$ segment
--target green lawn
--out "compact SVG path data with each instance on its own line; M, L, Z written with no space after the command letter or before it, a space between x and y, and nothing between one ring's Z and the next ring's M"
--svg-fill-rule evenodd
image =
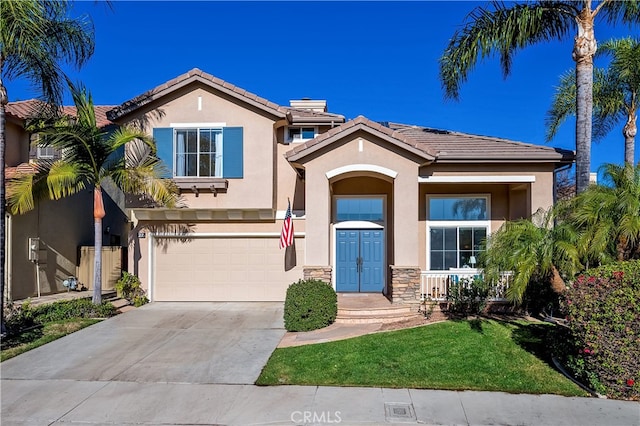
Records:
M75 318L74 319L62 320L49 322L40 327L34 328L19 335L3 339L1 346L0 358L0 362L16 356L69 334L101 321L97 319Z
M553 325L520 321L501 322L485 319L466 321L448 321L427 326L370 335L334 342L278 349L273 353L257 382L258 385L278 385L282 384L309 385L361 386L463 390L480 390L538 394L545 393L573 396L588 396L581 389L550 366L545 339Z

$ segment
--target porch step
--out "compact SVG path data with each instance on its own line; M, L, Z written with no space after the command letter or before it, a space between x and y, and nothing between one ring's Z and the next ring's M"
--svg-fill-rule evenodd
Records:
M346 316L341 316L339 313L336 318L335 322L339 324L361 324L384 323L382 324L405 321L420 316L419 314L410 312L400 311L402 312L389 312L382 314L371 315L366 313L362 314L356 314L352 313Z
M128 300L118 297L115 292L110 296L112 297L103 298L103 301L106 301L112 304L116 309L118 313L123 313L136 308L132 307Z
M372 317L381 316L388 316L407 315L411 314L411 307L402 305L398 306L391 305L388 307L356 308L342 308L338 306L337 316L346 318L351 317L368 316Z

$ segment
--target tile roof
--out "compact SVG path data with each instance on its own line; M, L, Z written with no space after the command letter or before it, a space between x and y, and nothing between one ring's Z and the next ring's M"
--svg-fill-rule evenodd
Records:
M6 114L21 120L25 120L37 114L43 103L42 101L35 99L13 102L8 102L6 109ZM104 127L113 124L107 117L106 112L114 108L113 106L101 105L96 105L94 109L96 116L96 123L98 127ZM62 106L62 112L67 115L72 116L76 115L76 106Z
M434 153L427 149L422 149L418 148L415 142L401 133L368 119L362 115L358 117L332 129L303 144L297 146L292 150L286 153L286 157L292 161L294 161L329 144L333 141L342 137L342 134L349 134L358 129L366 129L380 133L406 149L411 151L430 160L434 158Z
M166 82L112 109L106 115L112 120L116 120L155 100L191 83L198 81L268 112L283 119L289 112L293 118L308 118L323 119L328 122L339 120L344 121L344 117L337 114L285 107L276 104L201 70L197 68L193 68L188 72Z
M438 162L459 160L470 161L490 161L494 160L527 161L543 160L572 161L574 155L573 151L493 137L475 135L452 131L395 123L385 123L392 129L405 135L416 142L417 146L437 153Z
M371 121L363 116L359 116L301 145L297 146L285 155L291 161L295 161L341 137L341 133L350 132L351 127L358 126L368 128L382 133L396 140L402 146L413 148L425 154L438 162L449 162L534 161L569 162L575 158L572 151L491 137L474 135L405 124L385 122L380 123Z
M24 174L30 174L36 172L36 165L31 163L22 163L17 166L13 167L5 167L5 180L11 179L19 175Z

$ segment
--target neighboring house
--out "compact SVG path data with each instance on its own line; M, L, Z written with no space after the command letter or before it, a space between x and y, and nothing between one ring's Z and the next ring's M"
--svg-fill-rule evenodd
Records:
M94 234L93 213L93 195L91 189L57 201L42 200L37 202L34 210L22 215L6 214L6 299L10 301L67 291L62 282L70 276L77 276L80 263L81 247L93 245ZM41 101L30 100L8 103L6 111L6 142L5 146L6 164L5 178L9 180L21 173L33 173L38 161L53 160L60 157L62 153L38 145L38 135L30 133L25 127L27 120L37 113ZM106 208L109 212L104 222L105 232L105 244L126 248L126 235L128 223L123 211L124 205L119 208L112 199L107 197ZM95 107L99 126L108 129L112 124L106 117L106 111L111 110L112 106ZM63 113L75 116L75 107L63 107ZM87 280L83 285L90 287L92 283ZM89 266L92 259L84 259ZM114 281L108 274L107 279ZM35 246L29 247L30 242Z
M310 276L328 281L339 292L385 293L393 302L415 303L421 296L420 281L436 271L474 267L480 241L507 221L529 216L538 209L552 206L555 171L573 163L574 152L494 138L393 123L377 123L362 117L346 121L343 116L326 112L326 102L306 99L291 102L289 107L279 106L195 68L109 111L106 116L114 123L137 125L155 138L160 154L181 190L187 208L149 208L131 199L127 205L133 229L129 236L129 271L138 275L153 301L282 301L290 283ZM289 199L294 213L295 246L281 251L277 245Z

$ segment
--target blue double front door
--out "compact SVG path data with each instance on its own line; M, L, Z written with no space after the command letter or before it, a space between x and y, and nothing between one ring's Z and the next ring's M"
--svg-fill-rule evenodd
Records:
M341 292L380 292L384 290L385 275L384 258L384 229L366 229L346 230L338 229L336 239L336 291Z

